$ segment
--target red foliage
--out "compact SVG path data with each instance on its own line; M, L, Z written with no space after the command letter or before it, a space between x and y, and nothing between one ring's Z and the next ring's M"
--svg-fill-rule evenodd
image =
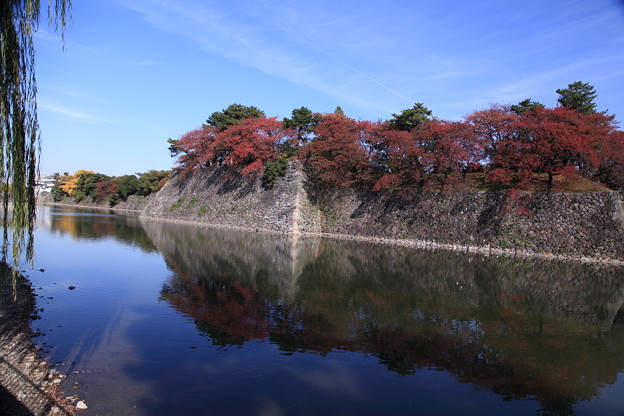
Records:
M488 109L477 111L465 117L465 121L472 127L475 136L475 140L479 141L483 151L483 163L486 165L494 165L493 159L498 153L500 144L516 138L518 133L517 128L517 124L519 120L519 115L511 110L510 106L493 105Z
M374 125L375 131L375 136L372 147L374 151L373 154L373 162L377 170L381 172L381 175L374 185L372 190L390 189L412 185L421 182L424 176L424 170L422 164L422 149L419 145L414 137L410 132L397 130L390 128L387 124L378 123Z
M224 163L242 168L240 173L244 176L251 175L262 174L264 162L277 156L279 144L286 138L286 132L281 129L282 123L275 118L268 118L262 117L242 120L239 124L231 126L218 135L218 142L225 150Z
M598 176L605 184L614 189L624 189L624 131L614 130L609 134L604 136L602 146L600 150L600 167L598 172Z
M611 117L598 113L588 115L563 107L550 109L538 107L521 114L514 113L508 106L493 106L489 109L476 112L466 117L467 122L472 126L478 140L483 143L484 153L483 162L488 173L488 181L494 181L522 187L535 180L535 173L547 173L551 184L554 175L565 174L567 180L572 180L580 175L591 176L597 174L605 159L605 149L609 148L614 135L615 123Z
M177 161L177 169L184 173L203 167L226 164L239 168L242 176L261 174L263 170L263 163L267 160L276 157L279 143L286 137L287 131L281 130L281 123L274 118L261 117L245 119L220 132L215 127L207 126L189 132L182 136L175 144L182 154Z
M509 144L505 152L499 153L498 160L509 170L519 171L525 178L533 172L548 174L550 185L554 175L565 173L567 178L571 178L574 173L592 175L600 165L600 151L604 146L604 142L611 134L614 128L614 124L610 118L602 114L584 114L565 107L558 107L553 109L537 108L522 115L518 123L518 134L516 139Z
M305 162L321 187L369 187L376 190L424 185L426 174L434 174L433 180L446 186L451 179L461 181L457 173L485 171L487 181L494 181L521 188L534 181L539 173L547 174L551 184L554 175L565 175L566 180L573 181L581 175L600 179L611 187L624 188L624 133L617 130L613 118L600 113L586 115L564 107L549 109L537 107L519 114L508 106L494 105L490 108L469 114L462 123L435 119L422 124L411 132L396 130L381 122L357 121L338 113L325 114L315 128L315 139L306 145L298 141L294 130L284 128L276 118L249 118L220 132L215 128L207 126L184 134L175 146L181 154L177 161L177 171L187 172L211 165L229 165L245 176L262 174L267 161L276 158L280 151L291 156L294 149L300 148L299 157Z
M163 177L158 183L158 188L159 190L163 188L166 183L168 182L169 178L170 177Z
M367 122L359 122L340 114L333 113L324 115L321 122L316 126L315 133L317 137L308 146L305 153L305 157L311 169L323 187L330 187L334 186L341 187L370 185L372 181L373 168L371 162L371 141L373 134L373 123Z
M469 166L473 165L483 158L483 149L475 134L468 123L439 120L433 120L422 125L415 132L416 137L424 151L422 160L427 173L435 173L447 175L454 173L466 172Z
M182 153L176 161L176 169L183 173L187 173L195 169L221 163L223 159L223 150L218 144L217 139L218 129L210 126L204 126L198 129L193 130L185 134L176 142L176 146Z
M118 187L117 183L111 182L102 181L97 183L94 196L94 201L97 203L103 203L109 200L111 196L117 193Z

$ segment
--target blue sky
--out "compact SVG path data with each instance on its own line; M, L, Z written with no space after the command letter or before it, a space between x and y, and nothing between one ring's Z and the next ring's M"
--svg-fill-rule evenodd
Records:
M221 110L233 103L257 106L269 116L288 117L295 108L305 106L315 112L330 113L339 105L353 119L384 120L420 101L438 117L453 120L494 103L513 104L527 97L555 107L558 89L578 80L594 85L598 93L597 106L624 121L624 2L613 0L509 0L444 1L392 0L377 1L361 0L74 0L72 24L67 28L65 49L59 34L43 23L36 35L39 116L42 132L41 173L70 172L85 168L113 176L171 167L174 161L169 156L166 141L200 126L212 112Z

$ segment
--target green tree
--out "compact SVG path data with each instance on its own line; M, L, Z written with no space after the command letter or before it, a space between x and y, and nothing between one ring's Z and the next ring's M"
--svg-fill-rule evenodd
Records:
M167 142L169 145L168 149L171 157L175 157L179 155L181 152L180 148L178 146L178 141L170 138L169 139L168 137Z
M138 175L137 187L138 186L137 194L145 196L157 191L160 190L163 179L167 178L171 175L171 171L165 170L157 171L159 170L151 170L145 173L139 174Z
M246 106L239 104L230 104L227 108L220 112L215 112L210 115L206 122L207 125L215 127L221 131L223 131L229 127L237 124L244 119L253 118L265 117L265 113L256 107L252 106Z
M39 0L1 0L0 6L0 183L11 184L9 193L9 187L1 187L3 237L2 262L7 262L7 250L9 246L9 226L13 229L11 261L16 279L22 253L25 247L27 261L32 260L33 250L33 234L35 215L35 185L38 174L39 132L36 105L36 90L33 34L38 28L41 6ZM67 15L71 8L71 0L50 0L48 10L49 20L64 33ZM12 199L12 215L9 215L9 199Z
M297 133L297 137L300 141L307 142L314 130L317 124L321 121L321 117L305 107L300 107L302 108L292 110L292 118L284 118L283 125L286 128L294 128Z
M54 173L54 184L51 190L51 193L55 202L59 202L64 198L68 196L68 195L60 186L69 180L71 177L68 172L64 172L62 175L59 173Z
M98 182L104 182L110 180L108 176L100 173L84 172L78 176L77 184L77 188L73 196L75 201L79 202L87 198L95 199L96 186Z
M531 101L528 97L527 99L520 101L518 104L510 106L512 111L518 114L522 114L528 111L532 111L538 108L545 108L544 104L535 101Z
M116 178L112 181L118 185L118 189L117 194L118 198L122 200L126 200L129 195L135 194L140 190L139 185L138 178L134 175L124 175Z
M334 114L339 114L337 115L345 116L345 114L343 110L340 106L337 106L335 110L334 109Z
M393 118L388 120L388 124L394 129L402 131L410 131L416 128L422 124L430 120L430 118L432 111L428 109L421 103L417 103L410 109L403 110L400 114L392 114Z
M596 104L593 102L597 95L593 86L588 83L584 83L579 80L568 85L568 87L564 89L557 89L556 91L559 95L558 102L561 106L570 108L584 114L591 114L595 113Z

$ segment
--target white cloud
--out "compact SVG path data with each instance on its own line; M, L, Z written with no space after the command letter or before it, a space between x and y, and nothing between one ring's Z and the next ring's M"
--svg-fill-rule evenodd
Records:
M288 80L323 92L332 97L370 108L389 110L387 103L399 101L412 104L412 100L384 82L372 73L358 68L342 56L338 57L316 42L322 42L317 39L309 40L292 29L292 23L300 20L292 8L286 14L291 23L288 28L276 23L270 9L265 15L256 11L252 14L243 8L218 9L195 1L164 2L157 0L131 1L119 0L122 5L141 14L148 22L162 30L182 36L198 45L204 51L222 56L239 63ZM383 48L389 41L381 39L373 43L360 39L357 43L342 38L340 45L351 48ZM332 20L323 22L325 27L337 25ZM314 24L318 30L320 24ZM335 47L337 42L331 42Z
M39 109L50 111L68 117L77 121L86 122L93 122L113 124L117 122L106 118L75 110L71 109L59 104L39 99L38 104Z

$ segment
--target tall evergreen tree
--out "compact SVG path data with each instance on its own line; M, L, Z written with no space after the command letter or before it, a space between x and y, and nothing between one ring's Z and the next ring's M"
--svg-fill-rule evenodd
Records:
M210 126L218 128L220 131L224 131L229 127L237 124L244 119L253 118L265 117L265 113L256 107L252 106L246 106L239 104L232 104L222 111L212 113L206 123Z
M536 110L534 109L539 108L545 108L544 104L535 101L531 101L531 98L526 99L521 101L517 104L510 107L512 111L518 114L522 114L528 111Z
M417 103L410 109L403 110L400 114L392 114L393 118L388 121L388 124L394 129L402 131L410 131L422 124L429 121L432 111L427 108L421 103Z
M321 121L321 117L305 107L300 107L302 108L292 110L292 118L283 118L283 126L287 128L294 128L297 132L298 139L304 142L308 140L311 134L314 130L317 124Z
M337 115L345 116L345 114L342 108L340 107L342 106L337 106L335 110L334 109L334 114L339 114Z
M594 102L597 95L593 86L588 83L584 83L579 80L568 85L568 87L564 89L557 89L556 92L560 95L557 101L561 106L571 108L578 112L585 114L591 114L595 113L596 104Z

